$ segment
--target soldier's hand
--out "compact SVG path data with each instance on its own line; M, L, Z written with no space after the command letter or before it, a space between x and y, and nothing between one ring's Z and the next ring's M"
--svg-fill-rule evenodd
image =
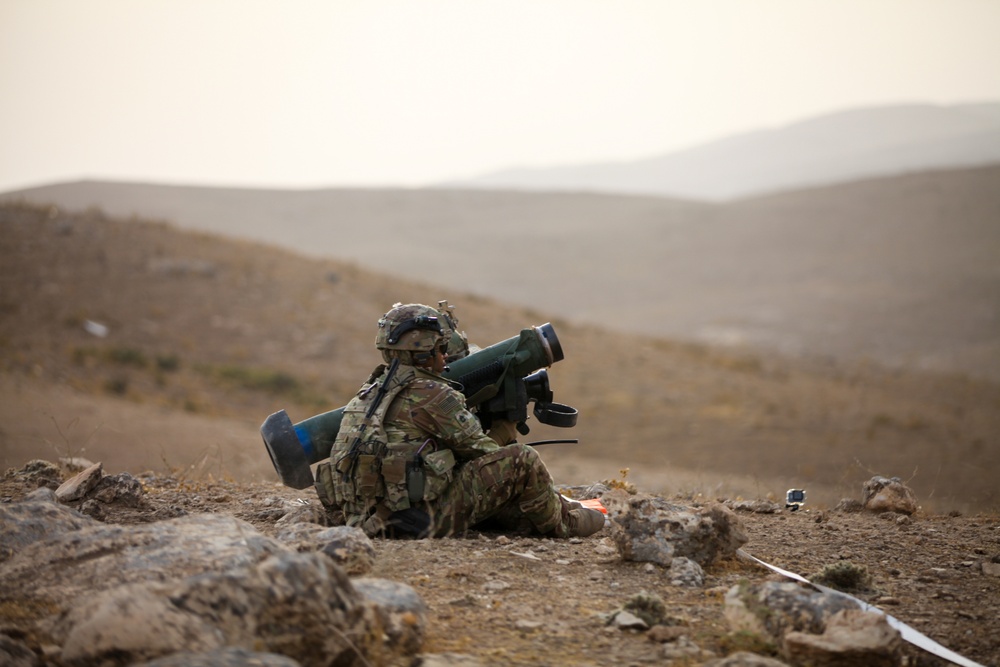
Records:
M510 444L516 441L518 433L515 423L505 420L496 419L492 423L491 427L488 432L489 437L495 441L498 445L503 446Z

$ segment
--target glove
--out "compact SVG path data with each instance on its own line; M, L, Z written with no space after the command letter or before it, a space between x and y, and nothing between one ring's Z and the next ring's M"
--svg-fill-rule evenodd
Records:
M493 439L498 445L503 446L510 444L516 441L518 431L514 423L507 420L496 419L492 423L491 427L488 432L489 437Z

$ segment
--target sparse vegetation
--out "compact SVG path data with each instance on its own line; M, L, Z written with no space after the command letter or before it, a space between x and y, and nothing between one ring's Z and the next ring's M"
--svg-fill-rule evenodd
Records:
M821 571L808 578L815 583L845 592L856 593L870 590L872 582L869 572L866 566L853 563L849 561L840 561L836 563L825 565Z
M181 365L180 358L175 354L158 354L156 357L156 366L158 370L165 372L171 372L179 370Z
M650 593L644 590L630 597L625 603L623 608L642 620L650 627L664 623L667 619L667 608L662 598L654 593Z
M329 399L310 384L284 371L258 367L253 367L229 364L219 365L199 364L194 367L198 372L215 381L227 386L266 394L277 397L283 397L302 405L325 405Z

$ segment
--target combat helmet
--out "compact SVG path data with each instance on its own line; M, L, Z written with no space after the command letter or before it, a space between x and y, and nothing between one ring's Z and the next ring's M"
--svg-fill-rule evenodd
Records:
M470 346L467 336L464 331L458 331L458 320L454 312L454 306L450 305L447 300L439 300L437 310L445 319L448 327L451 331L446 354L446 362L450 363L459 359L467 357L470 353Z
M431 357L435 348L446 349L452 335L449 320L434 308L421 304L409 304L395 303L391 309L380 318L375 342L376 348L380 350L386 363L397 357L402 364L415 365L424 363Z

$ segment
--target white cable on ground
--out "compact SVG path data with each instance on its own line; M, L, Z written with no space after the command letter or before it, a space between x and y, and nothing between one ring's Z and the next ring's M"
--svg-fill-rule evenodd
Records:
M848 598L859 604L863 610L876 612L884 615L891 626L898 630L904 640L934 655L963 667L985 667L980 664L970 660L954 652L880 609L848 594L809 581L800 575L785 570L754 557L743 549L739 549L736 553L741 557L761 565L783 576L814 587L824 592Z

